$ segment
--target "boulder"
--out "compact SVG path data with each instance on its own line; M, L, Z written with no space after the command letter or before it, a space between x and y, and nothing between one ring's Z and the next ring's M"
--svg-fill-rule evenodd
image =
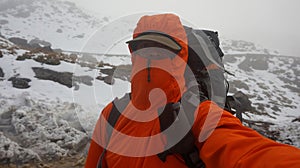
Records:
M62 29L57 29L56 32L58 33L62 33L63 32Z
M25 89L30 87L29 82L31 82L31 80L27 78L23 78L11 77L13 78L9 78L8 81L12 81L13 88L14 87L20 89Z
M4 77L5 74L4 73L1 67L0 68L0 77Z
M52 45L51 44L51 43L46 41L35 38L36 39L32 39L29 43L30 46L35 46L46 47L50 47L50 49Z
M103 81L104 79L104 77L102 76L97 76L96 79L101 80Z
M8 40L13 43L17 45L18 46L28 48L30 48L30 46L27 41L28 40L16 37L11 37L13 38L9 38Z
M70 88L72 87L72 78L73 74L69 72L59 72L48 69L38 67L34 67L32 68L35 74L35 77L39 79L46 80L50 80L56 82L57 82Z
M114 78L112 77L114 76L107 76L105 77L104 78L104 82L110 85L113 85L115 82Z
M48 69L38 67L34 67L32 68L33 70L36 78L44 80L50 80L56 82L57 82L70 88L74 87L75 85L75 89L79 89L79 85L77 84L81 83L85 84L89 86L93 86L92 85L93 78L89 76L74 76L73 73L69 72L59 72Z
M41 51L48 52L53 52L52 48L50 47L52 46L45 46L41 48L43 50Z
M300 122L300 117L293 119L292 122Z
M50 65L59 65L60 63L60 59L57 57L53 57L40 55L40 57L39 55L36 59L35 57L34 60L43 64L44 63Z
M24 61L26 59L30 59L35 55L31 54L29 53L31 52L27 52L22 55L17 57L16 60L19 61Z

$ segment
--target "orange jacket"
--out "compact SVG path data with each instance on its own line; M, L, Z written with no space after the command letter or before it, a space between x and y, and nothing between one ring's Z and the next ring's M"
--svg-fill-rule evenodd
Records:
M150 30L156 30L170 35L182 46L182 50L172 59L151 60L150 83L147 79L149 72L147 67L149 64L147 59L132 53L131 100L119 118L114 128L111 139L108 144L106 132L107 119L112 108L112 103L106 106L102 112L95 128L85 166L87 168L95 168L102 152L105 146L107 151L104 156L104 166L110 168L130 167L131 168L155 167L176 168L187 167L180 155L172 155L168 156L166 162L161 161L156 154L162 152L166 144L166 137L160 131L160 126L157 109L163 106L167 103L179 101L183 92L186 90L185 86L184 73L188 55L187 38L183 27L178 17L172 14L161 14L163 15L146 16L142 17L138 23L133 36L135 37L140 33ZM242 125L239 120L210 101L205 101L200 104L195 112L193 112L195 117L192 129L194 136L197 140L196 145L200 152L200 157L208 167L278 167L279 165L287 167L299 167L300 163L300 150L294 147L277 143L262 136L253 130Z
M205 142L196 144L200 151L200 157L204 162L208 168L224 167L256 167L293 167L298 168L300 165L300 150L294 147L275 142L262 136L255 131L242 125L239 120L230 113L223 110L222 116L216 128ZM166 161L164 164L156 155L145 157L131 157L123 156L107 151L105 157L105 161L109 168L130 167L130 168L155 167L164 167L181 168L186 167L183 160L178 156L168 156ZM86 162L85 168L95 168L103 149L95 140L101 138L101 134L105 130L105 126L101 126L100 118L96 126L102 130L96 129L95 130ZM196 138L197 136L198 138L203 124L210 109L213 108L210 112L211 113L217 112L220 108L209 101L204 101L199 107L197 116L192 130ZM121 117L116 125L116 129L125 133L134 131L137 134L146 134L158 128L148 123L141 125L137 122L135 125L127 123L126 119L123 116L121 120ZM111 103L102 112L101 118L107 117L112 107ZM126 144L119 139L116 143L121 146L126 146ZM130 146L131 150L135 150L134 147Z

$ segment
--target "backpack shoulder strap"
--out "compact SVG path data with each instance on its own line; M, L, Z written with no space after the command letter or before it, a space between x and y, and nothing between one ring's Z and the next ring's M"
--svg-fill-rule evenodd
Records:
M130 100L130 94L128 93L121 98L120 99L116 98L114 100L112 103L113 103L113 106L108 118L108 120L107 120L111 127L108 127L108 125L106 131L107 129L108 140L110 139L113 129L115 125L121 114L127 106Z
M174 123L172 132L165 132L167 139L167 149L161 153L157 154L157 155L161 161L165 162L168 155L180 154L185 162L186 165L190 168L204 168L205 166L204 162L199 158L199 152L195 144L195 139L192 133L191 129L191 125L194 119L194 112L202 100L203 101L207 99L199 95L194 93L194 91L197 93L198 88L197 85L191 86L184 94L181 99L181 102L168 104L166 106L162 112L159 117L161 129L163 131L168 128ZM187 130L181 128L182 126L186 126L189 125L190 127L188 131L182 139L174 145L169 144L178 133Z
M116 98L114 100L112 103L113 103L112 110L111 110L107 120L110 125L106 127L108 142L109 142L110 139L115 125L119 118L121 114L124 110L128 104L130 100L130 93L128 93L120 99ZM97 167L100 168L104 167L102 165L105 153L106 153L106 147L105 147L98 161ZM106 144L108 145L108 143Z

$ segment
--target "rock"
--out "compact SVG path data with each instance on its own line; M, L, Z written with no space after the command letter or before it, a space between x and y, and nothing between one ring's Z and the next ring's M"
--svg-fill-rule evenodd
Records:
M35 49L39 48L43 48L38 44L31 44L31 46L30 44L31 48Z
M104 80L105 77L101 76L97 76L99 77L96 77L96 79L100 80Z
M73 76L73 73L67 72L59 72L43 68L38 67L34 67L32 68L35 73L35 77L39 79L46 80L50 80L56 82L57 82L70 88L74 85L75 86L79 84L77 83L82 83L88 85L88 86L92 86L92 84L93 78L89 76Z
M29 43L29 45L34 46L39 46L43 48L44 47L50 47L50 49L52 45L51 44L51 43L46 41L35 38L36 39L32 39Z
M0 68L0 77L4 77L5 74L4 73L1 67Z
M58 33L62 33L63 32L62 29L57 29L56 32Z
M52 46L44 46L46 47L42 47L41 50L45 52L53 52L52 48L50 47Z
M43 63L50 65L59 65L60 63L60 59L55 57L52 57L41 55L36 58L34 60L38 62Z
M53 49L52 48L53 52L59 53L62 53L64 51L61 49Z
M19 49L15 46L14 46L7 48L8 53L13 55L17 54L16 49Z
M112 77L117 78L123 80L128 81L130 80L131 70L132 69L131 65L120 65L116 67L114 66L110 66L113 68L104 68L100 69L100 72L103 74L105 74L109 76L114 76ZM100 66L102 65L100 64L99 64ZM105 65L107 64L102 64ZM106 65L109 66L111 65Z
M69 72L59 72L43 68L38 67L34 67L32 68L35 74L35 77L39 79L46 80L50 80L56 82L57 82L70 88L72 87L72 78L73 74Z
M106 68L104 69L100 69L100 72L109 76L115 75L114 74L115 68Z
M98 65L98 67L104 67L104 62L102 61L100 61Z
M300 122L300 117L293 119L292 122Z
M256 70L268 70L269 66L268 63L268 59L265 57L260 56L262 55L255 56L257 55L248 55L244 61L238 65L239 68L245 71L249 71L249 72L253 71L252 68Z
M235 91L231 93L233 93L237 92L237 88L242 89L249 90L249 89L248 85L244 82L239 80L233 80L229 82L231 88L229 88L235 90Z
M8 81L12 81L12 83L13 87L21 89L25 89L30 87L29 82L31 82L31 80L27 78L23 78L11 77L13 78L9 78Z
M0 21L0 25L8 24L10 22L4 19L1 19Z
M73 38L84 38L85 34L84 33L82 34L78 34L80 35L73 36Z
M9 38L8 40L13 43L17 45L18 46L23 47L30 48L30 46L27 41L28 40L16 37L11 37L13 38Z
M71 62L75 63L78 58L79 57L75 54L70 54L69 57L71 61Z
M260 70L268 70L269 66L268 65L267 59L265 58L257 58L253 60L252 61L251 66L252 64L253 69Z
M22 55L17 57L16 60L20 61L24 61L26 59L30 59L35 55L28 53L30 52L27 52Z
M104 77L104 82L110 85L113 85L115 82L114 78L111 76L108 76Z
M4 57L3 56L3 54L1 50L0 51L0 58Z
M5 36L2 35L0 31L0 37L6 39ZM1 29L1 25L0 27Z
M73 76L73 82L78 83L83 83L89 86L92 86L93 85L92 80L93 82L93 78L89 76Z
M95 64L98 62L96 58L94 58L96 57L90 54L85 54L77 61L84 62Z

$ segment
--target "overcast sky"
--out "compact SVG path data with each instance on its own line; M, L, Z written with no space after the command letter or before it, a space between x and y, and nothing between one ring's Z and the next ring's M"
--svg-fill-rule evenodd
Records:
M105 1L101 0L69 0L77 3L80 6L88 10L107 16L113 20L128 15L145 12L169 12L177 14L183 19L188 21L199 28L206 28L216 30L218 31L220 35L229 39L242 40L254 42L266 48L278 50L282 54L287 55L300 56L300 18L300 0L204 0L131 0L109 0Z

